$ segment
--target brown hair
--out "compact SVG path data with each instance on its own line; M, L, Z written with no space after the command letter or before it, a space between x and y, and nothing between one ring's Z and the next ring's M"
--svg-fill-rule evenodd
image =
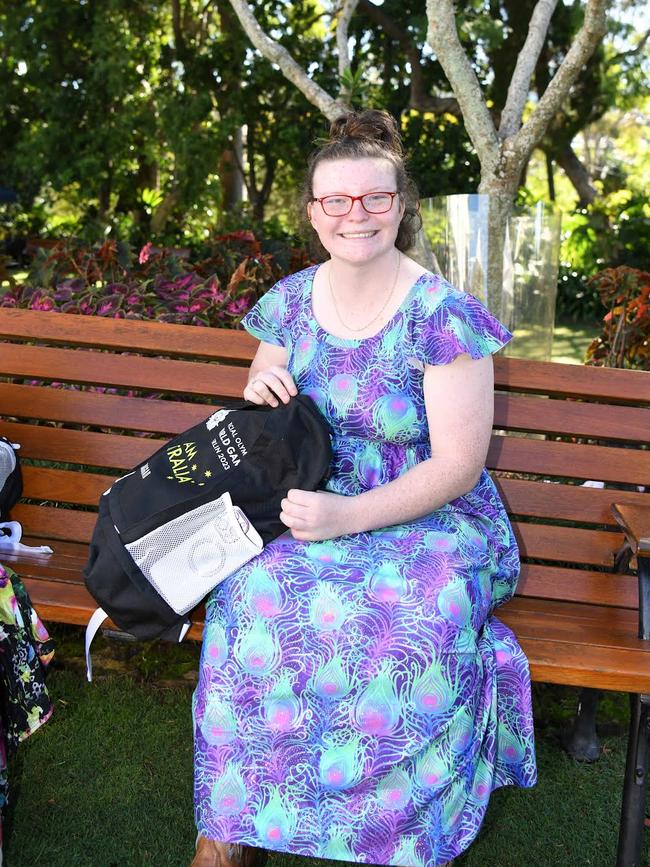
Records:
M405 208L394 245L403 253L414 245L416 236L422 224L419 209L418 192L415 184L407 173L401 139L394 119L388 112L377 110L365 110L350 113L339 117L331 124L329 136L310 157L300 203L303 216L306 212L307 206L313 199L313 179L316 167L322 162L346 159L378 158L388 160L395 168L397 191ZM316 237L315 242L320 254L325 252Z

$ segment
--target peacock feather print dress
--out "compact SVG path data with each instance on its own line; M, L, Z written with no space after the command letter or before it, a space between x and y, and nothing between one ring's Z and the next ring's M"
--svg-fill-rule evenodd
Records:
M363 863L428 867L446 863L469 846L479 830L492 790L505 785L533 786L536 776L528 663L512 632L492 614L514 592L519 570L518 552L507 515L486 469L473 490L419 520L321 542L299 542L286 533L219 586L208 599L198 686L193 701L195 740L195 812L198 831L209 838L305 855ZM423 390L424 365L448 363L463 352L476 359L500 349L512 336L477 300L427 272L416 281L397 312L376 336L344 340L323 330L312 315L311 294L316 265L279 281L246 316L243 324L256 338L288 349L288 367L300 392L310 395L331 424L333 457L327 490L351 496L391 481L431 454Z

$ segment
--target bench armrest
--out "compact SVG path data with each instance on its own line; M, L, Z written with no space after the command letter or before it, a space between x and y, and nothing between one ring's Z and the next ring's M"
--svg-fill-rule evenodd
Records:
M623 530L633 553L639 556L650 556L650 501L647 506L643 505L622 503L614 503L611 508L616 520Z
M631 550L637 556L638 566L639 598L639 637L646 640L650 640L650 505L634 505L623 503L616 503L611 506L614 517L623 530Z

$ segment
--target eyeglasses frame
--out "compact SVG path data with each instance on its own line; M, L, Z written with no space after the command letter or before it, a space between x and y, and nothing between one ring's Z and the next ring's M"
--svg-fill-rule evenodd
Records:
M355 201L360 201L365 212L369 214L380 214L387 213L392 209L394 198L401 194L397 191L376 190L357 196L341 193L332 193L322 197L314 197L309 201L312 203L318 202L321 206L323 212L326 216L335 218L346 216L352 211ZM332 215L327 213L323 205L323 200L338 195L350 199L350 206L349 210L342 214ZM385 210L381 211L369 211L365 206L363 200L366 196L372 195L389 195L391 198L390 206Z

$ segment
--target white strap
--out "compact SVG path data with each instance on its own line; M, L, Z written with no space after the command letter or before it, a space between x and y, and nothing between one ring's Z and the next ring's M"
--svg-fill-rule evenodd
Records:
M92 681L92 662L90 654L90 646L97 632L104 621L108 618L108 614L100 607L95 610L88 623L85 636L85 652L88 683Z
M53 550L48 546L29 546L21 543L22 533L22 526L18 521L0 522L0 531L9 530L8 534L0 532L0 552L27 552L39 554L52 554Z

